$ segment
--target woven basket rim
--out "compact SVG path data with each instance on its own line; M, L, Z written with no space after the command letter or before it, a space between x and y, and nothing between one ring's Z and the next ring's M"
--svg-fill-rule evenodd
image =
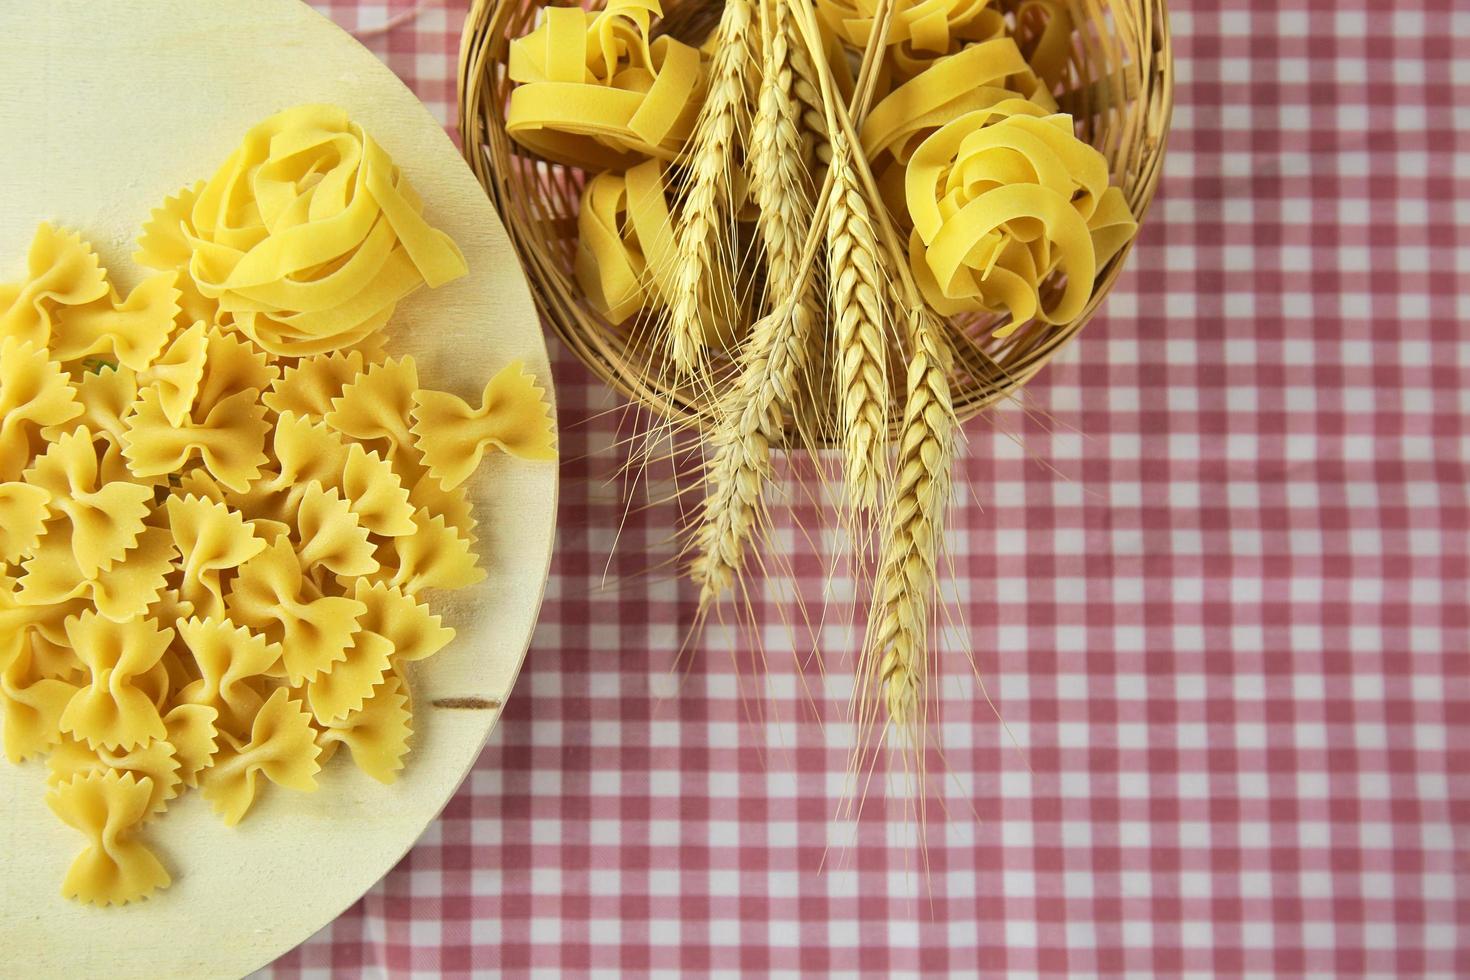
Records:
M539 312L555 333L595 375L627 397L665 417L702 425L713 417L711 406L622 358L620 328L605 321L577 298L579 291L569 267L560 265L538 229L519 219L512 191L527 187L505 173L510 158L494 153L495 139L509 154L522 155L505 134L503 100L494 99L487 72L505 66L512 34L495 26L510 12L543 5L536 0L474 0L464 25L457 88L462 154L496 206L524 267ZM1108 41L1138 54L1104 78L1071 93L1084 106L1110 98L1104 87L1123 87L1123 132L1108 162L1126 160L1124 188L1141 230L1157 189L1172 118L1174 83L1167 0L1070 0L1074 8L1088 11L1091 25L1114 26ZM1075 320L1051 328L1028 324L1018 330L1017 357L1003 361L1004 375L990 374L989 383L955 384L954 409L962 421L1018 391L1092 319L1121 273L1138 238L1137 234L1098 272L1089 301ZM1139 43L1133 48L1119 35L1126 28ZM950 320L953 336L970 336Z

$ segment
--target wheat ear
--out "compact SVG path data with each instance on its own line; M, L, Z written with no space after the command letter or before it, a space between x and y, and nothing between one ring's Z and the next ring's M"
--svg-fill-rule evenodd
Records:
M887 468L888 398L886 309L883 299L882 265L870 212L851 160L851 144L839 129L832 137L833 194L826 232L828 289L834 322L838 383L839 428L843 445L844 474L850 502L855 510L873 509L877 504Z
M728 590L743 567L746 545L764 514L763 493L771 474L770 450L781 438L785 423L785 410L796 399L795 383L815 321L809 304L793 300L785 302L754 325L744 356L740 376L731 394L731 410L723 414L711 438L712 457L706 468L707 491L695 540L696 554L690 569L691 578L701 587L700 608L703 612Z
M793 75L792 94L798 105L799 118L811 141L812 155L818 163L827 164L831 160L832 148L818 70L813 63L812 55L801 38L793 16L787 16L781 20L789 48L789 59Z
M907 369L906 392L895 487L890 503L886 532L863 659L866 689L875 694L880 687L892 723L915 730L921 727L925 685L927 680L930 605L937 583L937 562L950 490L950 472L957 426L948 380L952 357L939 320L925 307L916 308L910 319L911 353Z
M701 301L709 296L714 267L721 257L726 223L731 204L731 181L734 150L747 127L748 111L745 74L749 56L747 40L753 21L751 0L726 0L719 25L716 51L710 68L708 92L697 123L688 160L687 190L676 235L675 259L675 300L670 309L667 322L669 358L678 371L693 373L706 340L702 314L710 305Z
M790 60L795 46L786 0L774 0L771 20L764 33L762 73L758 104L747 152L752 192L758 206L757 228L765 254L768 299L771 307L787 301L794 293L799 279L803 278L802 252L812 208L810 179L805 167L800 124L801 110L794 93L796 77Z
M696 541L697 552L690 575L701 587L701 610L723 595L743 566L746 546L762 516L762 496L770 475L770 447L780 440L788 414L795 417L802 369L816 320L803 253L812 207L811 190L803 164L798 106L792 94L791 35L783 24L784 2L775 0L772 20L763 17L762 76L757 109L746 154L753 192L759 209L757 228L765 256L768 302L774 310L756 324L741 355L738 379L710 438L713 456L706 468L708 489Z

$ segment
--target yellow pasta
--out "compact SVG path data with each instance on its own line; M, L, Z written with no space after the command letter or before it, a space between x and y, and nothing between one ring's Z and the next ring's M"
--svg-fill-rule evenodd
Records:
M508 70L511 79L519 84L512 91L506 118L507 132L518 142L545 158L597 170L627 167L649 156L671 161L677 156L692 131L704 94L706 80L701 52L666 35L651 38L652 18L662 13L658 0L611 0L602 11L587 11L577 7L547 7L540 24L530 35L511 41Z
M1002 336L1034 318L1046 323L1065 323L1079 315L1092 293L1096 271L1130 238L1136 226L1118 189L1108 186L1108 168L1102 154L1075 136L1071 117L1063 114L1040 115L1031 103L1013 100L962 115L928 137L914 152L906 173L906 205L913 227L910 252L913 272L932 307L945 314L976 310L1009 315L1009 323L996 333ZM1062 277L1061 293L1051 303L1043 302L1042 285L1054 275Z
M11 337L0 338L0 480L13 480L20 474L38 446L43 429L65 423L82 414L83 409L60 366L49 359L45 347Z
M155 621L140 618L119 624L89 611L66 621L68 642L87 668L87 682L75 692L63 711L59 723L61 732L85 741L90 747L131 750L167 734L157 704L158 667L175 631L160 628Z
M431 474L451 490L463 482L480 463L485 449L492 446L519 458L533 460L555 460L554 433L549 410L539 387L520 362L513 362L495 375L486 385L479 408L473 408L453 394L420 390L413 393L413 430L417 445Z
M149 848L133 838L134 831L148 813L155 794L150 779L110 769L104 772L92 771L72 778L49 793L46 801L59 818L88 837L88 846L73 862L61 887L63 895L96 905L126 904L169 884L170 875Z
M53 748L47 758L49 785L56 786L73 781L76 776L113 771L133 774L140 782L146 779L151 785L147 813L162 813L170 801L178 796L181 790L180 764L174 747L166 738L159 738L125 751L90 747L84 742L68 738Z
M281 644L268 642L265 636L221 618L192 618L178 622L177 630L190 652L201 678L184 687L178 698L183 704L203 706L212 710L211 727L240 737L248 734L250 723L264 702L265 680L272 675L282 656Z
M166 200L145 223L135 258L158 272L121 293L81 237L41 224L18 282L0 287L0 739L11 763L46 758L51 808L91 841L66 876L64 895L99 905L126 904L168 884L168 872L135 836L146 817L162 813L181 792L197 788L228 825L246 816L266 784L310 792L322 763L341 745L371 779L391 783L405 763L413 727L407 665L435 654L454 638L424 596L482 581L466 479L488 444L537 459L554 459L554 431L542 391L519 367L492 380L481 409L423 388L414 359L384 354L384 329L398 300L420 285L438 286L466 272L458 248L421 218L421 203L386 153L338 109L310 105L280 113L255 128L215 176ZM430 469L455 477L447 487Z
M357 766L373 778L387 785L397 780L397 773L403 768L412 729L406 686L396 674L389 673L360 711L350 713L344 720L328 722L318 740L324 750L323 755L329 755L340 744L346 744Z
M83 306L108 296L108 284L95 252L75 233L65 233L43 222L34 237L29 251L26 278L22 283L0 286L0 340L13 339L31 344L35 350L48 347L56 312L60 309Z
M0 484L0 562L13 563L32 552L38 543L51 512L50 508L51 494L45 487L17 481Z
M128 482L105 482L101 478L97 444L86 426L60 437L22 476L25 484L46 492L46 506L53 516L67 525L53 524L46 534L66 535L75 565L85 579L96 579L136 545L154 500L153 488Z
M365 372L344 385L340 395L332 400L332 406L325 416L326 425L343 435L361 441L382 445L390 454L413 442L409 430L409 417L414 392L419 388L416 363L410 355L367 367Z
M275 784L302 792L313 792L317 789L316 776L320 769L317 759L320 753L310 716L303 711L300 702L290 698L287 689L278 687L255 715L248 738L237 738L227 732L220 734L224 745L215 759L202 785L203 796L228 825L238 824L255 800L258 776L263 775Z
M661 161L645 161L624 173L608 172L596 175L584 187L578 217L579 236L575 270L579 285L594 308L611 322L621 323L642 309L666 307L676 295L674 238Z
M203 296L215 300L236 326L265 350L277 355L302 356L338 349L364 340L386 324L397 302L422 285L439 286L466 273L463 256L449 238L423 221L420 200L384 151L337 107L304 106L279 113L252 129L230 159L201 187L190 212L188 271Z
M273 382L270 390L262 396L262 401L278 416L290 412L309 421L320 421L332 407L332 400L342 393L343 387L364 372L364 354L358 350L317 355L300 359Z
M225 504L199 497L185 495L168 497L166 511L175 546L179 550L182 574L179 595L190 609L205 616L223 617L225 611L221 575L224 571L238 568L265 549L266 543L245 520L239 512L230 510Z

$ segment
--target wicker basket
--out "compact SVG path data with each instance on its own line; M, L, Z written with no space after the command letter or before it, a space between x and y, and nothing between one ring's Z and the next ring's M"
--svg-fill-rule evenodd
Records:
M523 262L537 306L558 335L603 380L666 417L702 422L713 416L708 387L676 383L657 352L642 348L627 328L608 323L584 302L574 275L579 195L586 176L582 171L538 159L510 139L505 128L505 111L512 85L507 73L509 42L533 29L542 0L474 0L463 34L459 80L460 124L465 157L496 205ZM1069 0L1076 30L1069 82L1057 95L1061 108L1075 117L1079 135L1103 152L1136 217L1143 219L1158 180L1172 108L1173 74L1165 0ZM1120 272L1132 243L1098 270L1091 299L1076 320L1057 326L1031 322L1001 340L990 336L998 320L980 315L955 318L949 323L957 356L952 386L956 411L963 420L1023 385L1090 319ZM662 30L695 43L718 18L720 4L711 0L669 0ZM1014 8L1019 0L993 0L1002 11Z

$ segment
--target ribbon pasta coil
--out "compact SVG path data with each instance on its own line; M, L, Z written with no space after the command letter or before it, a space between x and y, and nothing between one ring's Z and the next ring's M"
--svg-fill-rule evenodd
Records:
M935 131L915 150L906 170L906 205L913 227L910 243L911 267L929 303L943 314L977 310L1009 315L1011 321L997 332L1002 337L1033 317L1045 323L1064 323L1079 315L1092 293L1096 273L1132 235L1137 226L1119 190L1109 186L1106 162L1099 152L1075 136L1071 116L1046 113L1033 102L1016 99L963 115ZM1047 300L1041 293L1053 274L1062 278L1057 297Z
M442 650L455 635L433 610L434 594L484 579L466 481L487 450L531 460L555 460L554 425L544 391L518 362L493 375L479 406L422 387L413 357L386 358L380 338L397 301L417 286L439 286L467 271L457 246L423 219L419 200L383 150L338 108L310 106L282 111L254 128L213 177L166 200L143 229L137 257L159 271L121 295L81 236L43 223L35 234L20 281L0 287L0 745L13 764L46 758L49 807L87 840L64 879L65 896L103 906L136 901L169 884L170 874L144 841L154 822L182 792L196 788L227 825L243 820L268 788L311 792L321 768L340 746L370 778L391 783L405 764L413 733L410 665Z
M507 132L521 144L544 158L593 170L620 169L646 158L676 159L692 131L704 95L706 80L701 52L670 37L651 38L652 18L662 13L658 0L611 0L602 11L586 11L579 7L547 7L542 22L529 34L510 43L508 72L518 84L512 93L506 117Z

